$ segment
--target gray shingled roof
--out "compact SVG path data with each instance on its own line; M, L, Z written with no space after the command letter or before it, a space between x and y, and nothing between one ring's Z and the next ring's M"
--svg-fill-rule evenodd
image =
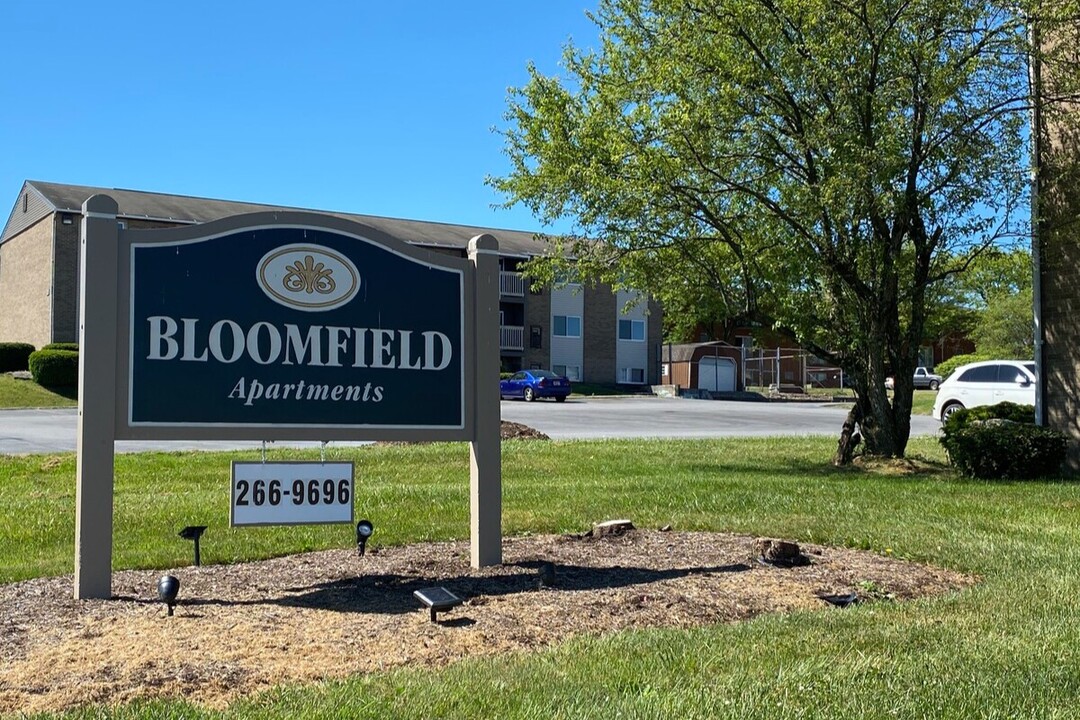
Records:
M81 212L82 203L93 194L108 194L117 201L121 218L166 220L181 223L204 223L232 215L270 210L308 210L300 208L202 198L111 188L103 188L36 181L26 181L53 205L56 211ZM500 254L529 256L544 254L550 249L547 243L537 239L534 233L514 230L472 227L459 225L315 210L365 224L405 242L423 246L465 248L472 237L485 232L494 235L499 242Z

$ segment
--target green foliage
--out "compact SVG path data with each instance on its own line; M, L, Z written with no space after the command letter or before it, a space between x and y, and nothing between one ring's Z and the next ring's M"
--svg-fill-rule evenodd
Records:
M1032 287L1032 257L1029 249L1022 247L1006 250L996 247L991 247L974 259L971 265L965 272L954 277L954 284L962 296L963 301L967 306L981 310L986 308L1000 298L1030 291Z
M1066 437L1057 430L1034 425L1034 407L1006 402L995 405L956 411L945 424L940 442L947 452L951 463L964 475L981 479L1030 479L1057 475L1066 454Z
M717 0L704 4L675 0L601 0L595 17L602 34L598 50L565 49L566 79L544 76L531 67L529 84L512 91L504 136L512 171L489 182L513 204L523 203L542 220L575 220L573 238L556 238L553 257L530 264L532 276L550 280L565 269L567 250L582 275L626 287L646 289L687 320L668 323L668 334L678 335L701 307L716 320L739 317L792 336L815 354L857 379L867 450L887 455L903 454L910 416L910 396L888 401L883 385L887 369L904 378L913 372L941 286L993 246L1002 233L1024 232L1027 164L1023 131L1027 123L1026 26L1015 5L994 0L924 0L914 3L872 3L855 6L838 0Z
M1010 422L1035 425L1035 408L1031 405L1023 405L1010 402L1002 402L995 405L965 408L954 411L945 424L944 429L948 431L957 431L968 427L975 423L993 419L1006 420Z
M50 343L44 346L40 349L47 350L45 349L54 350L64 350L78 352L79 350L79 344L74 342L58 342L54 343Z
M0 343L0 372L7 372L24 370L28 370L28 358L35 350L34 346L28 343L10 342Z
M964 271L950 276L933 289L929 300L934 308L927 320L927 338L942 338L950 336L968 337L975 342L981 354L1000 357L1029 357L1031 351L1000 350L1001 344L992 337L998 324L1009 324L1012 329L1009 338L1017 337L1031 345L1032 330L1031 319L1032 257L1026 246L1007 250L992 245L983 252L973 256ZM999 306L1010 308L1011 315L1001 315L1000 320L987 320L987 314L993 315ZM1028 306L1023 308L1023 301L1014 300L1018 296L1026 297ZM987 322L992 325L982 328L978 327Z
M982 311L971 336L976 345L979 354L993 357L1026 360L1034 358L1034 331L1033 298L1032 289L1029 287L1021 292L996 296L990 304Z
M992 357L978 353L972 353L970 354L963 354L954 356L940 363L935 366L935 372L946 379L956 368L969 363L993 359Z
M42 349L31 354L28 361L29 369L35 382L45 387L65 387L78 385L79 353L71 350L64 350Z

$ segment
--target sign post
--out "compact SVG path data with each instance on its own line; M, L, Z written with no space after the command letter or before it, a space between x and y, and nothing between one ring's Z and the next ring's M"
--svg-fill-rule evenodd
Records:
M470 443L470 502L471 562L474 567L501 564L501 418L499 388L499 271L496 239L486 234L472 238L468 247L469 259L475 265L476 350L475 361L474 438Z
M111 577L116 389L115 355L117 342L118 281L117 204L111 197L96 195L84 201L81 237L79 390L77 448L77 468L74 581L76 598L111 598Z
M110 597L114 441L159 439L469 441L472 561L477 566L501 563L501 462L498 381L498 243L490 234L472 238L466 259L419 249L362 224L327 215L302 212L266 212L235 216L206 224L155 230L119 230L115 200L98 194L84 202L82 254L79 448L77 486L75 598Z

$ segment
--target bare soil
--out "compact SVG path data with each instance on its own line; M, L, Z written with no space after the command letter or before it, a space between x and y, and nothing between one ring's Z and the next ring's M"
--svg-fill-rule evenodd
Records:
M351 549L323 551L240 565L183 568L171 572L181 580L180 599L172 618L155 596L160 571L124 571L113 574L113 600L72 601L72 577L46 578L0 586L0 713L59 710L93 702L115 704L140 698L183 697L213 708L282 683L304 683L408 665L438 667L467 657L539 649L575 636L607 634L630 628L691 627L740 621L764 614L806 610L844 612L821 598L855 592L862 601L897 601L953 591L973 583L975 578L865 552L803 545L809 564L787 568L765 563L757 555L756 538L736 535L637 529L618 536L535 536L505 539L503 566L471 569L467 542L433 543L370 550L362 559ZM442 585L466 601L432 621L413 591ZM542 586L538 572L544 563L554 564L554 584Z

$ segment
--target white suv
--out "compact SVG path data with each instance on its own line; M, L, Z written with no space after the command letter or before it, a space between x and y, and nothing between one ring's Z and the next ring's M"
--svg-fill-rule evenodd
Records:
M1033 361L996 360L978 362L960 366L940 385L933 408L933 417L943 422L953 412L959 409L1000 403L1006 401L1024 405L1035 405L1036 369Z

